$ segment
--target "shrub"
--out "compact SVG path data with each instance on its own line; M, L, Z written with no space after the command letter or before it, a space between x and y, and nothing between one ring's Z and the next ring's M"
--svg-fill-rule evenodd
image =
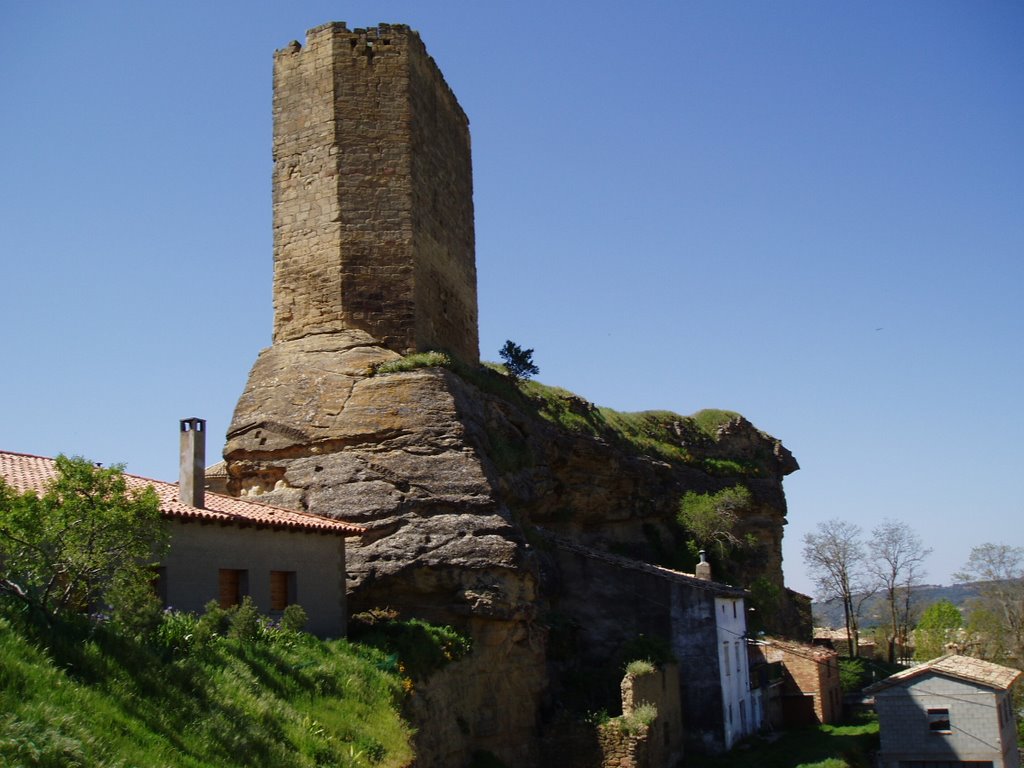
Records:
M870 674L866 667L864 660L859 658L844 658L839 660L839 671L840 683L843 693L849 693L859 691L867 684L869 675Z
M302 631L306 624L308 619L306 611L299 604L291 604L286 607L281 618L281 626L285 631L296 632Z
M656 668L650 661L643 659L638 659L628 663L626 667L626 674L635 678L653 674Z
M230 614L230 628L228 632L228 637L245 642L251 642L259 638L261 627L261 617L252 598L246 594L241 603Z
M351 616L350 636L361 644L371 646L400 661L400 667L413 679L422 680L448 663L461 659L471 651L472 644L470 639L451 627L434 625L418 619L404 620L373 620L372 624L364 624L359 618L362 614Z
M371 365L371 375L406 372L422 368L436 367L453 368L453 362L449 355L436 350L408 355L399 359Z

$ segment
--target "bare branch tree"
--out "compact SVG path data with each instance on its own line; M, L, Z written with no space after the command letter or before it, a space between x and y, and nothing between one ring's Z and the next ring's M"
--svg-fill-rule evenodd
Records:
M888 660L893 663L896 659L896 645L905 646L909 631L912 602L912 589L920 584L925 572L921 566L932 550L924 547L921 540L905 522L886 520L872 530L868 547L871 558L868 568L885 594L886 603L889 610L888 651Z
M865 576L865 554L859 526L842 520L833 519L818 524L817 533L809 533L804 536L804 558L813 575L819 595L823 599L837 599L842 602L848 643L851 656L858 656L858 613L866 593L874 592L868 586Z
M973 548L968 561L963 570L954 575L955 580L977 582L978 596L970 601L968 624L978 635L981 646L979 650L984 658L1001 662L1024 659L1024 547L987 543Z

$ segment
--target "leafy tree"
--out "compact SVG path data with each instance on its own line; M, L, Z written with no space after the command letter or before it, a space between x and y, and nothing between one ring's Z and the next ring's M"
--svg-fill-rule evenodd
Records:
M954 632L962 626L962 617L959 609L950 601L946 599L942 599L930 605L923 613L914 631L915 643L915 658L922 660L928 660L942 655L945 651L945 644L953 639Z
M998 662L1024 659L1024 547L987 543L973 548L964 569L953 576L959 581L977 582L978 597L971 600L968 606L968 626L979 641L978 654L987 659Z
M509 376L515 381L526 380L539 373L539 367L533 363L533 349L524 349L510 340L507 340L499 352Z
M700 549L709 550L713 547L717 548L718 554L722 558L726 557L729 551L741 543L733 532L739 519L739 514L751 506L751 493L745 486L737 485L712 494L687 492L680 501L677 521L689 532Z
M835 518L818 524L817 533L807 533L804 537L804 558L814 578L820 597L826 600L837 599L842 602L847 637L851 657L858 656L858 621L860 606L874 590L869 587L866 575L866 559L860 528L853 524Z
M922 563L932 550L924 547L920 539L906 523L887 520L872 530L869 545L870 556L869 571L881 586L889 612L889 623L887 635L888 660L891 664L896 661L896 645L906 645L909 630L913 588L921 583L924 574Z
M83 459L60 456L56 460L57 475L48 483L42 497L31 491L20 495L0 480L0 591L20 601L50 620L61 612L108 608L122 614L146 609L140 596L152 577L151 566L157 563L166 549L167 535L160 515L158 499L153 489L128 490L121 466L102 469Z

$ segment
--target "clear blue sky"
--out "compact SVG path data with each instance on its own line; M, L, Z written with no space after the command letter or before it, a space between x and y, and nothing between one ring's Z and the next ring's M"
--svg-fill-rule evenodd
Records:
M852 519L869 529L887 516L908 521L933 549L928 580L947 583L975 545L989 540L1023 545L1024 409L1024 5L1019 2L774 2L427 2L39 2L0 3L0 144L5 158L0 198L4 343L0 448L44 455L77 454L159 479L176 479L178 418L195 415L209 419L211 462L217 459L232 409L271 330L271 53L324 21L407 23L419 30L472 122L482 354L492 360L506 337L535 349L542 379L619 410L727 408L739 411L791 448L803 468L785 481L790 511L785 543L786 578L795 589L810 590L800 554L800 537L830 516Z

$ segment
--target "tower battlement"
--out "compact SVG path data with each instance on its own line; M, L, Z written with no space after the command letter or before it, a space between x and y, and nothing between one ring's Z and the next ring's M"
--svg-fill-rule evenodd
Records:
M403 353L442 348L471 363L479 359L469 121L416 32L405 25L388 25L352 30L338 21L308 30L305 47L295 41L274 54L274 342L351 329L364 330L390 349Z

